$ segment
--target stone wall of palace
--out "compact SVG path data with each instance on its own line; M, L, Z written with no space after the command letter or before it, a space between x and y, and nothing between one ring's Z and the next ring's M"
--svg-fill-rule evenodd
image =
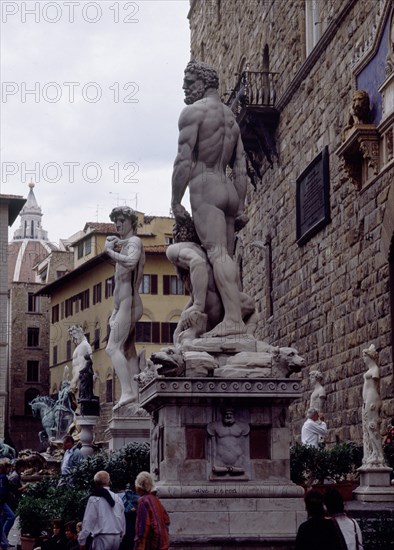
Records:
M394 175L392 163L361 190L356 188L347 176L336 151L341 144L341 131L346 122L350 102L356 83L353 67L358 56L365 55L372 44L379 23L389 8L388 2L373 0L332 0L319 3L322 37L313 51L306 57L305 0L292 1L215 0L203 2L191 1L190 18L192 58L202 59L218 69L221 83L220 92L222 97L235 86L238 74L248 61L251 70L262 70L262 53L267 43L269 48L270 70L276 72L277 107L280 112L279 125L275 135L279 158L272 170L265 162L263 179L255 191L250 184L247 196L247 212L251 220L242 233L243 251L243 286L245 291L255 296L259 315L258 338L283 346L292 345L305 357L307 365L300 375L305 389L303 399L291 406L293 440L299 440L300 430L310 398L309 371L319 369L323 374L323 382L327 392L326 417L330 431L328 441L345 440L361 441L361 416L363 373L362 350L373 343L379 351L384 426L394 414L393 385L392 326L390 312L389 252L382 250L382 222L389 205L389 191ZM329 154L331 222L300 247L296 241L296 179L327 145ZM250 246L255 240L262 245L271 240L272 268L268 274L267 246ZM267 301L267 284L272 279L272 312Z

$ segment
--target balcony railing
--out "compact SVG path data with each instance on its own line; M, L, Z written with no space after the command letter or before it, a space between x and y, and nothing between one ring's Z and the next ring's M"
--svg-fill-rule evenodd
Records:
M226 103L237 116L244 107L248 106L251 107L274 107L276 99L276 94L274 78L277 73L266 71L244 71L241 75L234 89L231 93Z

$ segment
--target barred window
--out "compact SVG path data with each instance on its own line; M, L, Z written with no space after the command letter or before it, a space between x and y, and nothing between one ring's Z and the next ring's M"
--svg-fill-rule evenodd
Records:
M97 304L95 303L100 303L102 299L102 284L101 282L93 286L93 305Z
M53 365L56 365L58 362L58 347L56 344L53 348Z
M184 295L186 294L184 285L182 281L175 275L163 275L163 295Z
M58 322L59 322L59 304L58 304L52 307L52 324Z
M28 293L28 312L36 312L36 313L40 312L40 297L35 295L34 293Z
M105 280L105 298L109 298L109 297L113 296L115 283L114 276L113 276Z
M155 343L160 343L160 322L138 322L136 325L136 342Z
M97 325L94 332L93 350L98 350L100 347L100 329Z
M39 328L35 327L28 327L27 332L27 346L30 347L38 347L39 345Z
M158 291L157 286L157 284L158 278L156 274L144 274L139 288L139 293L142 294L152 294L156 295Z
M38 382L39 380L39 361L35 360L28 360L27 363L27 373L26 378L27 382Z
M177 326L177 322L164 322L162 323L161 324L161 343L172 343L173 341L173 335L175 330Z

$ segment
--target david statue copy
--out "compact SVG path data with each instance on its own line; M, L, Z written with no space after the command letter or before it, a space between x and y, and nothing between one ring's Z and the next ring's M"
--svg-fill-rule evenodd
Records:
M115 268L114 309L109 322L110 332L106 352L110 358L121 385L121 396L114 410L130 403L138 403L138 385L133 376L139 374L138 359L135 344L135 338L136 324L142 315L143 309L142 302L138 292L143 273L145 257L142 241L136 234L138 220L136 212L127 206L113 208L110 214L110 218L115 224L120 237L110 236L106 239L105 250L109 257L115 261Z

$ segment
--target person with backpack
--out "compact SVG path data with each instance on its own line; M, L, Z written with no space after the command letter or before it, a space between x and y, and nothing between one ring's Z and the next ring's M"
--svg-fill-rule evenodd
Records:
M328 513L331 518L338 526L345 540L348 550L363 550L362 535L359 525L354 519L348 517L345 512L343 499L340 493L334 488L328 488L325 494L324 500Z
M134 546L135 528L138 502L139 496L133 491L129 489L125 491L122 497L123 505L124 503L124 510L126 525L126 531L121 544L119 550L131 550Z

